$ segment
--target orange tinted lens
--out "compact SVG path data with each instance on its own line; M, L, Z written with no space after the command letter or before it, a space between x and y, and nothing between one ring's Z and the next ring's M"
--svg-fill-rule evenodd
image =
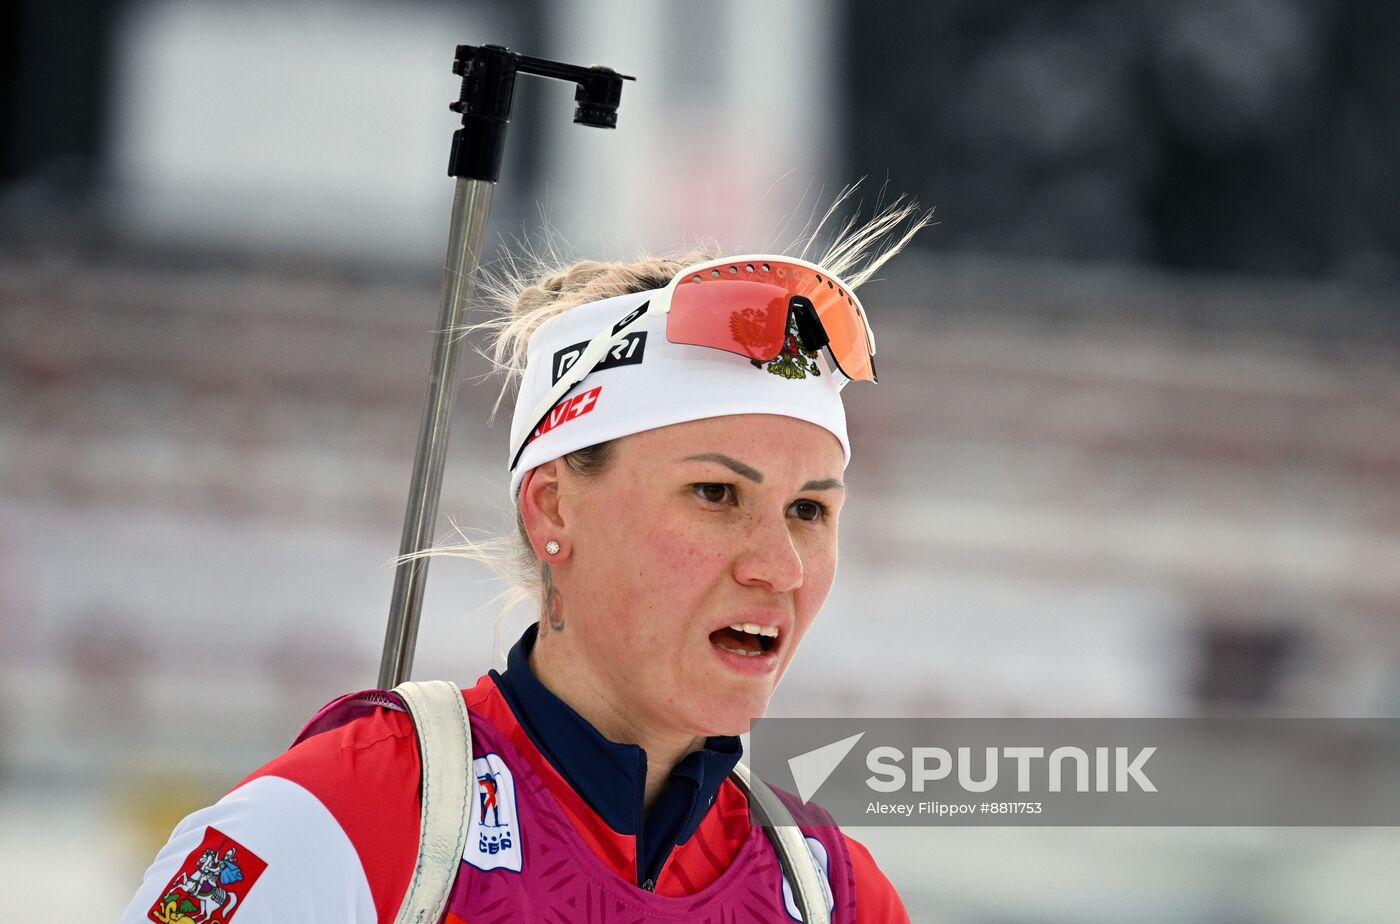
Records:
M829 348L842 372L850 379L874 380L874 374L864 322L853 297L843 287L821 273L804 266L776 261L738 262L702 270L678 281L668 316L667 334L670 341L718 348L763 361L775 358L782 349L792 295L801 295L811 301L830 341Z
M849 378L855 380L873 380L874 375L864 324L854 303L847 297L832 291L825 296L811 297L818 316L829 339L831 352L842 372Z
M874 374L870 347L866 334L865 325L853 296L841 285L824 274L801 267L793 267L802 280L799 293L811 300L829 340L829 349L841 370L849 379L874 381Z
M687 277L679 282L672 298L667 320L667 336L669 341L723 349L755 360L771 360L780 352L786 330L789 296L788 290L781 286L731 274L727 268Z

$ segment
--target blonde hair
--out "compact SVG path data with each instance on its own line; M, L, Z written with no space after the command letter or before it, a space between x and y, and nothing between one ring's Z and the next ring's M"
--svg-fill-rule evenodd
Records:
M698 247L664 256L644 256L630 263L563 259L556 241L548 238L540 251L526 245L523 255L507 255L498 266L483 271L476 285L487 310L488 319L461 329L461 336L486 334L487 347L477 347L504 377L492 414L498 410L508 390L523 375L530 338L543 322L576 306L618 296L664 287L684 267L720 256L716 247ZM863 223L857 210L833 232L822 233L857 187L843 190L811 228L783 253L820 265L855 289L866 282L932 220L932 214L901 198L877 211ZM493 601L501 604L497 626L515 608L541 596L540 563L530 544L517 506L513 533L475 540L454 523L459 541L401 557L401 561L433 556L465 558L486 564L507 586ZM563 460L577 474L587 477L601 473L611 457L612 442L569 453ZM810 255L823 248L819 259Z

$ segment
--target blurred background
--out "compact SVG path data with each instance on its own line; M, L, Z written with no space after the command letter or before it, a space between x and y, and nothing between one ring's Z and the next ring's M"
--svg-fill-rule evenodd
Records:
M732 251L786 247L853 180L865 211L908 192L939 220L862 292L879 334L882 384L847 390L855 449L838 584L771 709L775 715L1203 715L1393 716L1400 712L1400 26L1400 5L1379 0L1044 0L771 0L767 2L236 0L9 0L0 18L0 919L22 921L83 885L84 920L115 920L174 823L286 747L305 719L332 696L374 684L426 373L447 228L454 44L487 44L631 73L615 133L574 127L568 86L522 80L487 249L517 251L551 227L573 255L625 259L707 238ZM996 924L1098 922L1394 922L1400 835L1395 829L952 829L859 830L919 920ZM495 625L494 584L478 565L443 559L432 566L415 675L470 682L501 660L522 624ZM493 531L505 525L507 415L486 425L498 385L471 356L459 401L440 521Z

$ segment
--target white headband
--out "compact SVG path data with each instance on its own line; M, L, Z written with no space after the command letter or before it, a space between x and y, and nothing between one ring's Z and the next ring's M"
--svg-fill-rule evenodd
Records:
M666 315L647 315L629 326L605 359L558 403L542 423L528 419L562 373L575 361L591 338L618 322L661 290L650 290L577 306L547 320L531 336L512 423L511 447L519 446L526 433L538 423L539 434L526 446L511 476L511 496L516 499L524 476L536 466L597 443L672 424L732 414L776 414L809 421L830 431L840 442L847 465L851 454L840 390L848 380L832 365L825 349L816 354L783 352L777 359L760 365L738 355L713 348L671 343L666 336Z

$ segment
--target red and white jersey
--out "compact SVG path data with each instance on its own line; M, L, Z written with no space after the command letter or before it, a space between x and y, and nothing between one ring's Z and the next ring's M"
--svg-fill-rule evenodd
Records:
M396 709L360 707L354 719L311 735L249 777L216 804L184 818L156 858L122 919L123 924L153 921L159 924L346 924L391 924L399 910L416 858L419 834L419 753L410 716ZM648 909L671 900L689 908L689 898L720 893L736 859L755 856L746 800L733 783L726 781L694 834L667 857L652 894L633 885L637 867L635 839L610 828L533 745L490 675L464 694L473 725L474 755L496 771L478 790L482 820L490 830L510 830L499 818L534 799L583 855L603 891L636 906L626 920L642 919ZM542 868L565 853L557 848L541 856L539 840L531 841L530 819L521 815L513 844L470 838L454 898L444 919L449 924L478 924L499 920L529 920L545 909L521 891L528 878L518 876L502 894L515 908L463 905L464 896L487 896L481 884L518 875L522 858ZM822 860L831 855L828 886L834 898L833 920L869 924L910 920L898 895L862 845L831 828L814 847ZM795 917L773 858L770 877L778 919ZM774 920L753 910L723 913L723 920ZM615 920L605 908L590 909L572 920Z

